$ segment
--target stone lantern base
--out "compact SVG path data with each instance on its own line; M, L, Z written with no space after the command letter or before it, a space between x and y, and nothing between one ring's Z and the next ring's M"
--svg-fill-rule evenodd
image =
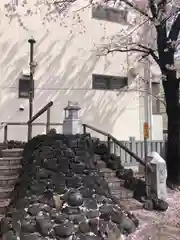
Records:
M63 123L63 134L68 135L72 135L81 134L82 132L82 125L80 119L65 119Z

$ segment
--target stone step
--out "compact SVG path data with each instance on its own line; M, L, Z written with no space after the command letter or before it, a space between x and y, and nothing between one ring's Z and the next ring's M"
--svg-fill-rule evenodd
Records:
M111 178L105 178L105 179L108 183L109 188L112 189L117 189L118 191L119 187L123 186L124 182L123 180L113 177L109 177Z
M101 168L103 169L100 169L101 174L102 172L102 176L103 174L105 178L108 177L115 177L116 176L116 172L111 170L112 169L106 168Z
M104 162L101 160L101 156L96 154L95 153L95 157L96 161L99 161Z
M0 152L5 149L7 149L7 144L1 143L0 144Z
M5 187L3 186L12 187L13 186L14 188L14 186L17 182L19 178L19 176L17 173L16 175L8 176L0 176L0 187Z
M119 187L119 189L117 190L111 190L112 195L118 199L120 200L122 199L126 199L133 198L133 194L134 195L132 191L129 190L124 188L125 187Z
M14 187L9 187L3 186L5 187L0 187L0 199L9 198L11 195L14 189Z
M20 170L22 167L21 165L11 165L7 166L0 166L0 176L10 176L18 174Z
M6 149L2 150L2 156L5 157L21 157L23 152L23 149L19 148L14 148L12 149Z
M138 172L134 174L135 177L139 179L145 180L145 174L144 173L140 173Z
M87 153L86 152L84 149L82 149L78 148L76 149L75 150L75 155L78 156L82 156Z
M4 215L7 207L9 206L10 200L11 199L8 199L4 200L0 200L0 215Z
M4 166L15 165L20 165L22 160L22 157L2 157L4 158L0 158L0 166Z
M106 168L106 163L102 161L99 161L99 159L96 163L96 164L99 169Z
M118 182L122 182L120 183L124 184L124 180L119 178L115 176L107 176L109 177L104 177L105 180L109 183Z

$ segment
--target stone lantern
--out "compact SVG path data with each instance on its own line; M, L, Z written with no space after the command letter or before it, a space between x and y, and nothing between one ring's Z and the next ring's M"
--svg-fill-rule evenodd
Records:
M82 133L82 126L78 113L81 108L77 102L68 101L68 103L67 107L64 108L65 112L65 118L63 122L63 134L67 135L71 135L80 134Z

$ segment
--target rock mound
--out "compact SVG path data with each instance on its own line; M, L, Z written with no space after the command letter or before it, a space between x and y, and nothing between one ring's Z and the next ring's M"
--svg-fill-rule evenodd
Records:
M92 142L89 135L66 136L57 134L53 136L40 136L36 137L27 143L24 149L24 161L23 172L18 186L16 186L16 190L11 204L7 210L6 217L1 220L1 232L5 240L35 240L56 239L61 240L65 239L72 240L78 239L87 240L112 239L121 239L121 234L129 234L136 230L138 222L133 215L124 211L120 207L112 197L107 183L102 178L96 165L92 149Z

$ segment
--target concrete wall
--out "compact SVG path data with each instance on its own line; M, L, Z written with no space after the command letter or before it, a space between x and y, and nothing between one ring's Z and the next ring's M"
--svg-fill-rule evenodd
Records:
M82 121L84 122L111 133L120 140L126 140L131 136L135 136L137 140L141 138L140 133L139 104L139 95L137 91L125 92L118 94L116 92L92 90L91 86L93 73L116 75L123 76L127 74L127 54L123 53L106 56L100 56L97 52L101 45L106 43L114 36L121 33L122 30L127 31L128 24L119 24L96 20L91 18L91 8L85 8L84 11L77 12L79 16L73 12L83 5L83 1L80 1L69 10L64 18L56 17L55 21L46 19L44 22L43 18L47 11L47 6L41 6L39 10L35 13L37 9L33 6L34 0L29 1L25 6L18 5L15 12L11 11L4 7L6 0L1 0L0 5L1 10L0 15L0 84L1 88L0 99L0 121L23 122L28 120L28 100L18 99L18 79L21 71L28 71L29 51L28 39L32 36L36 39L35 56L35 60L38 64L35 75L35 85L34 114L49 101L54 101L54 105L51 112L51 122L62 122L64 117L63 109L67 104L68 100L78 101L82 108L81 113ZM19 126L21 127L9 127L8 139L26 140L27 127ZM46 129L42 127L34 127L33 134L41 133ZM38 119L39 122L43 122L47 119L45 115ZM25 108L23 112L18 111L21 103ZM3 133L1 129L0 136L2 142ZM130 59L130 64L135 60ZM32 14L29 8L35 12ZM57 128L61 132L61 127ZM6 17L7 11L9 17Z

